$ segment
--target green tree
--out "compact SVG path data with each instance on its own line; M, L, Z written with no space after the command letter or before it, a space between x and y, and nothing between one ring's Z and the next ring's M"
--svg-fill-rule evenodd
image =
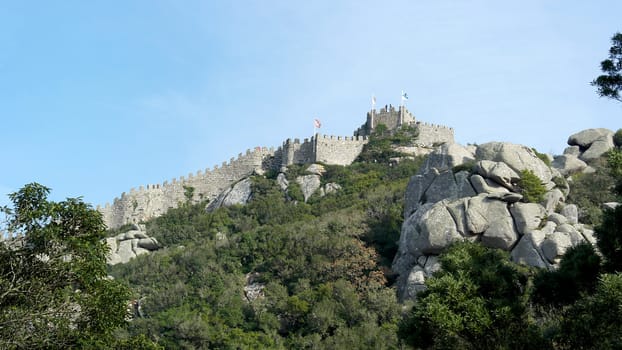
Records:
M619 148L622 147L622 129L618 129L614 134L613 137L614 145Z
M419 294L418 299L409 317L405 319L400 328L400 336L412 345L423 348L444 349L511 349L532 348L545 349L550 347L540 334L536 326L530 322L527 316L527 289L528 275L516 265L511 263L506 252L484 247L476 243L463 242L452 245L440 258L442 270L426 281L427 290Z
M605 74L598 76L591 84L596 87L600 97L607 97L622 102L622 96L619 94L622 89L622 33L616 33L611 39L612 45L609 51L609 58L601 62L601 69Z
M520 176L519 186L524 197L524 202L534 203L538 203L542 201L546 192L546 188L540 179L530 170L526 169L526 170L521 171Z
M0 243L0 348L107 348L114 342L113 331L124 324L129 293L128 289L115 281L107 279L106 258L107 246L100 240L104 237L105 227L100 213L78 199L70 199L60 202L47 201L49 189L37 183L31 183L9 196L13 203L13 208L3 207L1 211L5 215L6 223L0 231L10 237Z
M579 218L582 223L590 224L596 226L600 224L602 217L602 211L601 207L603 202L610 202L615 201L616 197L611 190L615 185L615 179L611 176L611 172L601 164L603 162L599 160L596 164L594 173L587 174L579 173L572 176L572 181L569 182L570 188L570 192L568 196L568 202L576 204L580 208L579 213Z
M597 227L595 231L597 238L597 244L604 258L605 268L608 271L622 272L622 206L619 206L615 209L611 209L604 211L603 218L601 225Z
M618 149L612 149L606 153L607 161L607 165L609 169L611 175L618 183L622 182L622 150Z
M622 349L622 274L602 274L594 293L580 300L564 312L561 324L559 337L555 340L560 349Z
M387 163L391 157L405 156L393 148L400 146L407 146L412 145L419 135L419 131L416 127L408 125L403 125L394 130L388 130L387 126L383 124L378 124L370 136L369 141L364 147L362 152L358 157L358 161L365 162L374 162Z
M597 284L601 262L601 258L590 243L583 243L569 249L564 255L557 270L550 271L542 270L538 273L534 281L534 290L532 295L532 299L539 304L547 304L557 306L569 304L573 303L583 295L588 294L593 292Z
M606 270L612 272L622 272L622 206L618 206L614 209L608 209L603 212L601 224L595 230L598 246L603 255ZM614 149L607 152L607 164L609 171L615 182L615 186L614 191L618 196L622 195L622 150Z

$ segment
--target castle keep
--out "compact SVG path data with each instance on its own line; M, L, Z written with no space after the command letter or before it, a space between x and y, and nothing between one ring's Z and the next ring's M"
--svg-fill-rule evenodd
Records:
M200 170L193 174L159 184L142 186L123 193L111 203L97 209L102 213L104 221L109 228L116 228L128 223L137 223L164 214L168 209L175 208L180 204L189 200L196 202L215 199L219 194L237 182L253 174L261 174L269 170L279 171L292 164L300 164L321 163L335 165L349 165L358 157L368 140L368 136L380 124L385 124L390 131L404 125L416 126L419 130L419 136L415 143L425 147L440 143L454 143L453 129L441 126L417 122L412 114L403 106L396 110L393 106L371 111L367 115L367 121L351 136L330 136L317 134L301 142L297 139L288 139L278 148L258 148L250 150L211 169Z
M432 124L416 121L415 116L403 106L396 108L390 104L378 110L374 109L367 113L367 118L365 123L355 131L354 135L365 136L370 135L377 126L381 124L385 125L388 130L394 130L404 125L415 126L419 131L419 135L415 143L420 146L426 147L430 147L435 144L446 143L454 143L454 133L453 129L445 126Z

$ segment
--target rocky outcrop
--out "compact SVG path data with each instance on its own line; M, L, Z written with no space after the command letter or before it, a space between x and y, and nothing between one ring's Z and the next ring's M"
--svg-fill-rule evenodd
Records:
M252 192L252 182L251 178L245 178L223 192L213 201L209 203L206 209L209 212L213 211L221 207L227 207L235 205L244 205L250 200Z
M458 165L466 163L475 159L475 155L468 149L456 143L452 143L448 144L444 144L438 147L428 155L422 167L422 172L425 173L429 172L434 168L440 170L445 170L450 169Z
M305 171L310 174L321 176L322 176L326 171L323 165L319 164L311 164L311 165L307 167Z
M276 181L282 191L286 191L289 185L289 182L286 177L284 173L279 173L277 176Z
M579 159L577 155L571 154L566 154L555 157L552 165L559 170L560 173L564 176L568 176L572 174L585 171L589 166L583 160Z
M498 142L490 142L477 147L476 156L477 160L487 160L505 163L509 167L518 173L524 170L531 170L545 185L549 183L553 175L551 168L542 161L531 148L521 145Z
M296 178L296 182L299 184L304 197L305 202L321 187L320 175L303 175L305 176L300 176Z
M265 284L259 282L260 278L260 274L256 272L252 273L247 273L245 276L245 284L243 288L243 292L245 301L249 302L253 302L257 299L264 297L264 292Z
M405 197L404 222L400 236L398 252L393 263L393 269L398 275L398 291L402 300L413 296L425 287L425 278L430 275L425 268L428 261L437 261L435 257L453 242L463 240L475 241L489 247L502 249L510 252L512 260L518 263L545 268L554 268L568 248L588 239L590 232L577 222L577 206L564 204L568 188L564 181L552 181L561 174L540 159L531 148L508 143L492 142L477 147L474 152L455 144L450 147L444 146L431 153L425 166L409 180ZM538 177L547 190L542 203L524 203L519 184L522 170L530 170Z
M598 158L610 149L614 147L613 138L614 132L608 129L600 128L596 129L588 129L569 136L568 143L571 146L578 146L580 153L576 156L580 159L587 162Z
M323 165L319 164L312 164L305 169L306 175L297 176L295 180L300 187L305 202L314 194L318 193L320 197L338 192L342 187L336 183L326 183L323 187L321 183L321 177L326 171ZM287 191L289 187L289 182L284 173L279 173L277 177L277 182L283 191Z
M121 263L126 263L137 256L149 253L158 249L161 247L156 239L147 235L144 225L140 224L138 225L134 225L129 231L120 234L114 237L109 237L105 239L105 241L109 248L109 253L107 256L107 262L109 265L113 265Z
M613 136L614 132L607 129L599 128L601 129L587 129L570 136L568 140L569 147L565 149L562 155L555 156L552 165L555 169L559 170L560 174L566 177L580 172L587 173L594 172L594 169L588 164L592 161L599 158L605 153L614 147Z
M407 217L419 208L423 202L435 202L439 200L453 198L458 198L463 196L475 194L472 185L466 180L466 173L459 173L447 172L448 169L452 169L457 166L474 161L475 157L473 152L458 144L453 143L451 144L444 144L438 147L431 153L427 157L419 172L411 178L406 191L404 209L404 216ZM423 200L422 199L424 195L432 198Z

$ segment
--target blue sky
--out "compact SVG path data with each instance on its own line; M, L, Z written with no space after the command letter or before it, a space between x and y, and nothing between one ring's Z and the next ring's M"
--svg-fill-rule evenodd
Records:
M593 127L620 128L622 104L598 97L589 82L599 74L599 62L606 58L612 34L621 30L622 1L429 1L131 1L0 1L0 145L2 152L0 178L0 205L8 200L3 196L34 180L52 188L52 199L81 196L93 205L106 203L130 188L163 181L217 165L255 146L278 146L285 139L311 137L314 117L322 120L324 134L349 135L363 123L373 92L380 105L399 104L401 89L409 93L408 107L419 120L454 127L457 141L464 144L503 141L525 144L544 152L561 154L571 133Z

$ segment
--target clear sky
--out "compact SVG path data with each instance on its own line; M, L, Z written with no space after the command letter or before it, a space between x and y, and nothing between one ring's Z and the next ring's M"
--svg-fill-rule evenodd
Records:
M229 1L130 1L16 1L0 0L0 204L8 202L5 195L34 180L53 189L53 200L80 196L94 205L109 202L132 187L160 182L217 165L255 146L279 146L284 139L311 137L314 117L322 120L321 134L349 135L364 122L374 92L379 105L399 105L401 89L409 94L408 108L419 120L454 127L457 141L463 144L505 141L529 145L543 152L562 153L569 135L586 128L603 127L618 130L622 104L598 96L589 84L599 73L599 62L606 58L611 36L622 29L622 1L535 0L517 1L405 1L271 1L267 0Z

